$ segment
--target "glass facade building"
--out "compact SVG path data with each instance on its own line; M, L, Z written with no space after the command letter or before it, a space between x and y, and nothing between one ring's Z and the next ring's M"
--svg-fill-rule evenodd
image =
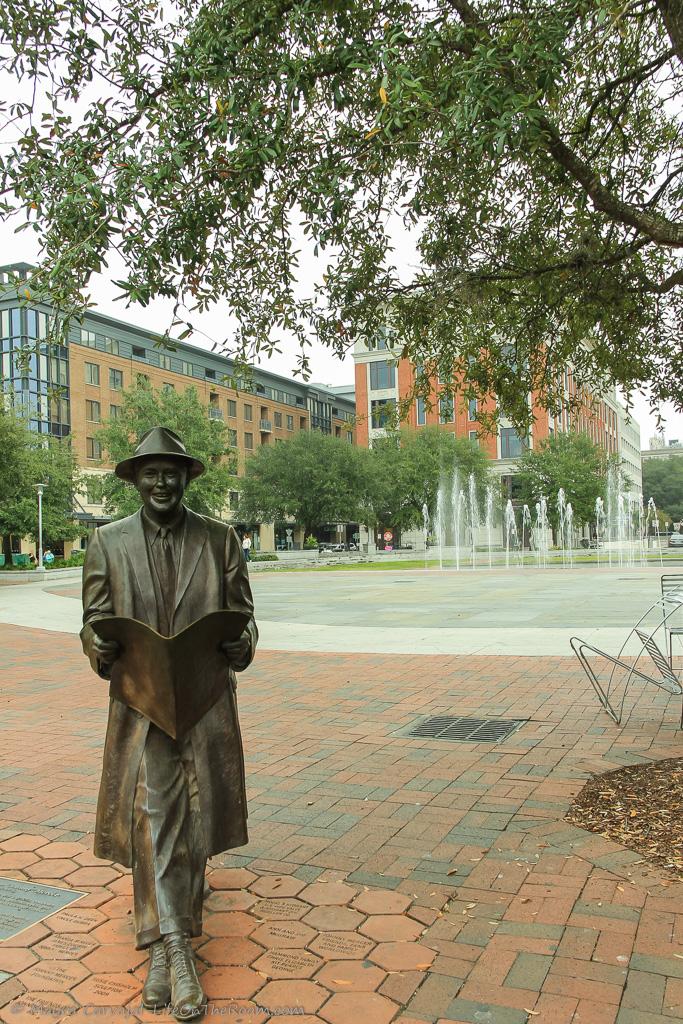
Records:
M2 382L3 391L9 400L24 411L32 428L41 433L50 433L56 436L67 436L71 430L69 360L67 347L48 342L50 325L49 314L39 309L29 309L10 304L0 310L0 335Z

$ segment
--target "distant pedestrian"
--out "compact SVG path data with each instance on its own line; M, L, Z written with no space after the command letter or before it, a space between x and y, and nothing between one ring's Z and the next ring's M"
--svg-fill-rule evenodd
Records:
M246 562L250 562L250 553L252 542L249 534L247 533L243 536L242 545L244 556Z

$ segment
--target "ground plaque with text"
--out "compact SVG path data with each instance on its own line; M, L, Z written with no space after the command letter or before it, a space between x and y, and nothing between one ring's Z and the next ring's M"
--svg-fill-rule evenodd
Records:
M0 941L15 935L60 910L84 896L84 892L6 878L0 878Z

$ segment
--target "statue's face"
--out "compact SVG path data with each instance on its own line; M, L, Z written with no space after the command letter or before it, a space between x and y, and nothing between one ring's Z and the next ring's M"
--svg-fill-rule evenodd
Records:
M135 473L135 484L143 502L144 507L151 517L157 519L172 519L182 500L187 483L188 470L182 460L152 456L140 461Z

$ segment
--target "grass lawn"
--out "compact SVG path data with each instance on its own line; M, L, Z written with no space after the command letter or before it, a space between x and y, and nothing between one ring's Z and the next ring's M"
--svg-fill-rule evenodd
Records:
M276 570L274 562L267 565L276 572L312 572L355 571L390 571L424 569L438 569L440 564L438 559L432 558L426 559L416 558L401 560L389 560L381 559L377 561L336 563L332 564L313 564L305 566L288 566L280 565ZM574 552L573 566L609 566L607 553L601 553L599 563L595 552ZM537 568L536 557L528 553L522 566L511 557L509 569ZM547 558L546 568L562 568L562 558L560 552L551 552ZM681 562L681 554L666 551L661 554L664 566L671 559L676 565ZM499 551L493 555L492 568L505 568L505 560ZM646 565L660 565L660 557L658 553L651 552L646 555ZM476 565L477 570L489 568L485 552L479 552L480 558ZM460 564L460 570L471 570L470 562L463 559ZM455 569L455 561L444 561L444 569ZM619 567L618 559L615 552L612 562L613 567ZM625 561L621 568L629 568Z

